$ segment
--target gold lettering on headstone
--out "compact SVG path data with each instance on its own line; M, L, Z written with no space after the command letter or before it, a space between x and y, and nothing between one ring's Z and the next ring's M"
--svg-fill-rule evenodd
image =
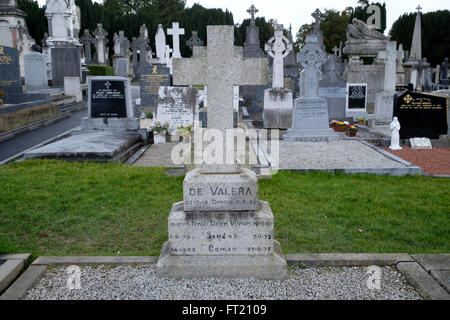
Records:
M3 56L4 52L4 47L2 46L0 46L0 54L2 54Z

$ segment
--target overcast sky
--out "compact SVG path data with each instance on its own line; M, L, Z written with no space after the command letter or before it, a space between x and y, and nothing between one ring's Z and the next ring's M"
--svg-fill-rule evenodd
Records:
M253 3L258 10L257 16L264 17L268 20L271 19L276 19L286 27L292 24L294 37L296 32L302 24L314 22L311 14L317 8L322 9L335 9L340 11L350 6L357 6L357 0L254 0L187 0L187 6L191 7L194 3L198 3L204 7L209 8L218 8L227 9L233 13L235 23L240 23L245 19L250 17L247 11ZM390 29L394 21L405 12L416 12L415 8L420 4L423 8L422 12L426 13L430 11L443 10L450 9L450 0L408 0L404 1L394 0L386 0L387 8L387 33ZM41 5L45 4L46 0L37 0Z

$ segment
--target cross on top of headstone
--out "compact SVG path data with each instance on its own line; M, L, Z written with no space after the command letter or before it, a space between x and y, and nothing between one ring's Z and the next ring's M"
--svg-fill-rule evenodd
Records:
M315 33L316 33L320 31L320 20L323 16L322 12L318 9L317 9L312 13L312 17L315 19L314 32Z
M185 30L183 28L179 28L179 24L178 22L174 22L172 23L172 27L171 29L167 29L167 34L173 36L173 57L176 58L181 58L180 48L179 41L179 36L185 34Z
M338 56L339 51L340 51L338 47L337 49L336 45L333 49L333 51L334 55Z
M129 40L125 37L124 32L125 31L119 31L120 50L121 57L122 56L126 56L127 54L130 43Z
M283 25L277 24L276 23L274 36L269 39L265 46L265 50L270 56L274 58L273 65L273 88L284 88L284 78L283 59L288 56L293 47L290 41L283 33L284 30Z
M416 8L418 11L418 13L421 13L422 8L423 9L419 4L417 8Z
M90 29L86 29L85 28L84 33L80 39L80 40L83 44L87 44L94 43L95 39L94 37L90 35L89 30Z
M247 11L251 16L251 20L254 21L255 19L255 14L259 12L259 11L252 3L252 5Z
M233 128L233 116L234 112L233 101L234 86L245 85L262 85L267 84L268 78L268 62L267 58L256 58L243 59L243 54L242 47L234 47L234 26L223 25L221 26L207 26L207 36L208 42L206 48L200 46L199 55L194 58L173 60L173 85L206 85L208 90L208 128L218 129L222 131ZM215 166L214 172L235 172L238 167L235 165L225 165Z
M198 37L198 32L196 31L192 31L192 36L186 43L187 46L192 50L194 46L204 46L204 42Z
M107 31L103 29L102 24L98 23L100 24L97 24L97 28L94 32L94 34L97 39L98 40L102 40L109 35Z

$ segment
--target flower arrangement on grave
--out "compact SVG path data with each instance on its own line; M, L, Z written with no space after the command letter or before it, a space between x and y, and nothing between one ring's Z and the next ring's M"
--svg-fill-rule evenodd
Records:
M334 130L338 132L345 132L347 127L351 124L350 123L346 121L341 121L337 123L337 126L333 127Z
M365 125L365 123L366 119L364 117L362 118L357 119L357 123L360 125Z
M153 119L153 113L149 112L150 113L146 113L141 116L141 119Z
M332 120L330 124L330 127L333 128L337 127L338 125L338 121L336 120Z
M160 121L155 121L151 127L151 130L154 134L159 135L166 135L170 126L169 122L166 122L163 124L162 125Z
M346 129L346 135L350 137L352 137L356 136L356 134L358 130L355 125L349 125Z
M191 133L191 131L193 128L193 126L191 125L186 127L182 126L178 127L177 130L179 135L184 139L190 137Z

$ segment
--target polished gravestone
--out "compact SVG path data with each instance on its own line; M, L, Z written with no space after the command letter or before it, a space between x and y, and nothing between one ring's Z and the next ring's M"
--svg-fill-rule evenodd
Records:
M394 102L394 116L398 118L401 125L400 135L402 139L418 138L425 137L431 139L439 139L439 135L446 135L448 130L447 116L448 108L448 98L427 94L409 91L404 91L396 94Z
M159 88L162 86L171 86L170 69L171 68L159 65L153 65L142 68L140 71L140 81L141 103L141 108L155 108L157 99L159 92Z

